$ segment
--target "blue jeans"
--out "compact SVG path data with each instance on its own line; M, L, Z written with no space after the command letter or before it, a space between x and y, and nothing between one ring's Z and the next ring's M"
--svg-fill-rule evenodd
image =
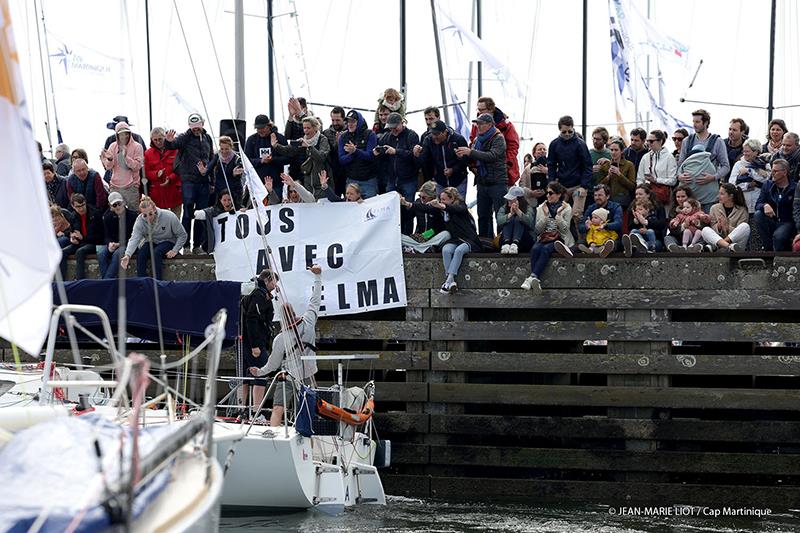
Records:
M373 178L363 181L355 180L348 178L346 184L349 185L352 183L354 183L358 185L361 191L361 195L363 199L366 199L378 195L378 185L377 178Z
M166 241L153 245L154 256L153 261L153 277L160 280L162 276L162 271L163 259L167 252L175 246L174 242ZM150 245L146 240L137 253L137 277L146 277L148 264L151 258L150 253Z
M545 269L554 250L554 242L542 243L537 241L531 249L531 272L535 277L539 278Z
M477 192L478 230L479 236L491 238L494 236L493 225L495 214L506 202L504 196L507 192L507 186L504 184L497 184L493 185L477 185Z
M66 280L67 268L67 261L70 256L74 254L76 259L76 273L75 280L85 279L85 260L87 255L95 254L97 247L93 244L81 244L77 245L71 244L62 249L62 258L60 266L63 280Z
M638 230L633 230L628 233L631 235L638 235L644 238L649 250L654 251L658 250L658 241L654 230L650 229L647 229L645 234L641 234Z
M502 227L500 244L504 244L517 243L519 247L525 251L530 249L533 240L530 234L530 228L522 223L515 217L514 217Z
M112 279L118 277L120 261L125 252L123 248L117 248L114 252L110 252L107 245L105 245L100 250L97 255L100 273L100 277L103 279Z
M445 244L442 248L442 252L445 270L447 274L457 275L463 258L466 253L470 252L470 248L469 244L461 242L460 244L450 243Z
M387 192L397 191L408 201L413 203L417 187L417 180L394 183L390 182L387 187ZM414 218L413 211L406 209L401 209L401 233L405 235L411 235L413 228L413 224Z
M464 200L466 200L467 181L466 179L456 186L456 188ZM437 183L436 188L437 198L445 187Z
M187 234L187 239L185 247L190 247L191 229L195 209L196 210L201 210L208 207L209 197L209 183L195 183L184 181L182 185L183 207L182 224ZM205 241L205 221L194 221L194 246L199 247L203 245Z
M769 217L765 215L763 211L759 211L754 214L754 219L758 233L761 238L765 251L791 251L793 239L796 233L795 222L780 222L774 217Z

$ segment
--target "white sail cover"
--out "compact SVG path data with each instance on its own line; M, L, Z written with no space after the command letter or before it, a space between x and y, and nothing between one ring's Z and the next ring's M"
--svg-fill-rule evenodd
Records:
M0 163L0 224L3 236L0 240L0 336L16 344L26 352L38 355L46 336L52 305L51 280L61 258L61 251L55 237L50 216L41 165L27 112L7 0L0 0Z

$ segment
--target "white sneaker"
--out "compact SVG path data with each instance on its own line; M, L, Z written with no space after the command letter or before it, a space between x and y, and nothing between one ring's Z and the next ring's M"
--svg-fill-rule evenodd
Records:
M457 292L458 288L457 284L454 280L452 283L451 281L447 288L449 294L453 294Z
M643 238L641 234L637 233L630 234L633 250L645 253L649 251L648 245L644 238Z
M702 251L703 247L701 244L697 243L687 246L686 250L691 253L699 253Z
M510 252L511 245L509 244L504 244L501 246L500 253L503 254L509 254Z
M446 281L440 288L439 292L443 294L449 294L449 285Z
M728 251L731 252L736 252L741 251L738 246L737 243L733 242L731 242L728 247Z
M513 255L518 254L518 245L515 243L513 243L509 245L508 254L512 254Z
M539 279L532 275L525 279L521 286L522 289L527 290L532 290L541 291L541 284Z
M267 421L264 415L262 414L261 414L253 420L253 423L257 425L266 425Z
M681 245L675 244L671 244L667 247L668 251L674 253L681 252L685 251L683 247Z

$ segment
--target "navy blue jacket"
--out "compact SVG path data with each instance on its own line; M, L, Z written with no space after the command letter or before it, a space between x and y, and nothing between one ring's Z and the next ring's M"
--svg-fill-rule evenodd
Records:
M418 159L420 164L424 166L427 161L432 161L434 170L433 178L437 184L443 187L456 187L467 179L468 158L458 158L455 153L456 147L464 147L469 146L465 138L448 127L448 136L442 144L434 144L432 137L428 135L422 145L422 150ZM449 179L444 174L444 168L449 168L453 171Z
M104 213L102 218L104 229L104 244L108 245L110 242L121 243L119 232L119 218L113 210L109 209ZM130 239L135 222L139 213L126 208L124 212L125 220L125 239L126 243Z
M208 166L214 154L212 140L209 134L203 129L200 136L194 135L191 129L187 129L187 131L177 136L172 142L166 140L165 145L166 149L177 149L180 162L177 172L182 181L202 184L211 182L208 169L205 176L201 174L197 167L197 163L201 161Z
M280 156L272 150L270 134L262 138L256 133L248 137L245 144L245 155L251 162L259 177L263 178L269 176L273 179L273 183L280 183L280 175L283 171L284 165L289 164L289 158L284 156ZM272 159L270 163L265 164L261 163L261 149L269 148L272 154ZM278 144L287 145L286 138L275 129L273 129L273 133L277 134Z
M592 161L587 147L584 141L575 136L568 140L564 140L559 136L551 142L548 151L548 174L550 181L557 181L567 188L575 187L579 185L588 190L590 186L592 177Z
M790 181L785 189L780 189L775 185L774 181L770 179L762 185L760 195L756 203L755 208L756 212L763 211L764 206L769 204L777 215L778 222L794 222L793 212L793 208L796 186L796 182Z
M378 156L378 160L388 160L388 169L389 183L416 181L418 173L417 165L413 153L413 147L419 143L419 136L412 130L405 127L401 133L397 136L391 133L386 133L378 142L379 151ZM390 146L396 150L396 155L392 156L387 154L379 147Z
M220 159L219 154L215 154L209 165L209 172L212 177L212 183L215 188L215 193L218 199L220 191L227 189L230 195L236 209L242 208L242 203L243 191L242 176L236 176L232 173L237 167L242 166L241 160L237 154L226 164Z
M376 135L368 126L362 115L356 111L358 118L357 126L355 132L345 130L339 139L338 150L340 164L347 178L357 181L365 181L377 177L377 167L373 151L377 143ZM352 154L348 154L343 148L349 141L356 145L356 149Z

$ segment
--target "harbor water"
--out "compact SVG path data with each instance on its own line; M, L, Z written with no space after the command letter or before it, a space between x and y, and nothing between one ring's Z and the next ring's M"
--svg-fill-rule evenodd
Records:
M365 506L350 510L338 516L327 516L321 513L309 512L260 516L224 515L221 522L220 532L376 532L404 533L421 532L450 533L659 533L709 532L748 533L754 532L789 533L800 531L800 510L782 512L750 507L734 508L728 507L712 508L679 506L663 507L589 505L577 507L558 507L515 504L446 502L396 497L390 497L386 507Z

